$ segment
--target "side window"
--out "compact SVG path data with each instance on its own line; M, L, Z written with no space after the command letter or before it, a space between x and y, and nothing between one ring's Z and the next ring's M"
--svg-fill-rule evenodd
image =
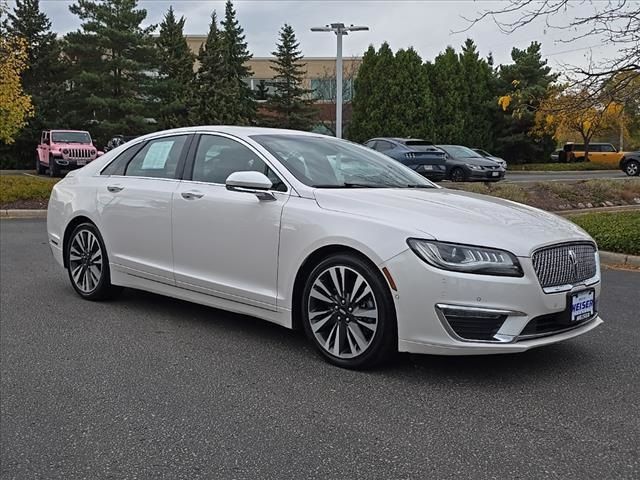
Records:
M369 148L376 150L376 142L377 141L373 140L366 143L365 142L365 146L367 146Z
M225 137L214 135L202 135L199 142L196 152L193 167L192 180L218 184L225 184L226 180L232 173L240 171L255 171L263 173L272 181L274 190L281 191L287 191L286 186L267 164L248 148L238 142Z
M109 164L102 170L101 175L124 175L126 167L129 162L133 157L141 148L143 144L139 144L131 147L126 150L119 155Z
M124 175L157 178L175 178L176 170L187 136L182 134L181 136L165 137L149 141L142 149L135 154L125 168Z
M589 145L589 151L594 153L596 152L607 151L601 147L603 147L604 146L598 145Z
M383 152L393 149L394 145L392 143L385 141L380 141L380 140L376 142L376 150Z
M605 145L601 145L601 151L604 152L614 152L616 151L614 147L611 145L607 144Z

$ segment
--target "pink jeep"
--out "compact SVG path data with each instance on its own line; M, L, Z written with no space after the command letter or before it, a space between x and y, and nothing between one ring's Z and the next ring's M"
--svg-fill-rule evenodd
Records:
M86 131L70 130L51 130L42 132L41 141L37 148L37 152L36 169L38 174L43 174L48 168L50 176L54 177L59 175L61 169L65 169L69 170L81 167L94 160L103 153L97 150L93 144L90 134Z

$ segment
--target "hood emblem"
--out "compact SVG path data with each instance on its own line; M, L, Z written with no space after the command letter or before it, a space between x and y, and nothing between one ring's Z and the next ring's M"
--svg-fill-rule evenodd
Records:
M571 248L568 252L569 262L570 260L573 270L573 275L574 281L578 279L578 261L576 253Z

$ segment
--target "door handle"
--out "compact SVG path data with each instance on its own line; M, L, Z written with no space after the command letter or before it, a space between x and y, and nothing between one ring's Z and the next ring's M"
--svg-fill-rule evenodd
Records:
M205 195L204 194L199 192L182 192L181 195L184 199L189 200L197 199L201 198Z
M121 191L125 188L123 186L115 185L110 185L106 187L109 192L116 193Z

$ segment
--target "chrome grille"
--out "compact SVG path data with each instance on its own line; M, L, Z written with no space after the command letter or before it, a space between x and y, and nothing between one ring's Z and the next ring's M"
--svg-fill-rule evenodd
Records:
M70 148L69 151L69 157L72 159L90 159L91 157L91 149L81 148Z
M572 285L594 277L597 273L596 258L596 250L594 244L581 243L579 244L564 244L544 248L535 252L532 258L533 265L540 283L543 288L565 285Z

